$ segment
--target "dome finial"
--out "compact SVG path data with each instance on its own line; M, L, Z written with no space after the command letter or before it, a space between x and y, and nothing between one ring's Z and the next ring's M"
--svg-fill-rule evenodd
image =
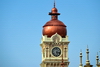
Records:
M54 1L54 9L55 7L55 0Z

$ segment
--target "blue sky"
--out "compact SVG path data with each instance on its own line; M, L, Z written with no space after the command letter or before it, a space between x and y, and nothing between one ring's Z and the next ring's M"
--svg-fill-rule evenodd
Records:
M51 19L51 18L48 14L51 10L53 7L53 0L0 0L0 41L0 67L40 67L41 59L41 48L40 46L42 34L42 27L45 23ZM98 51L99 53L100 47L100 0L60 0L56 0L56 6L59 11L58 12L62 14L59 16L59 20L63 21L64 23L65 24L66 24L70 43L69 46L69 60L70 62L69 67L78 67L79 65L79 55L80 49L82 49L83 57L83 64L85 64L86 60L86 49L87 45L89 46L90 56L89 58L92 65L96 66L96 55ZM100 52L99 55L100 57Z

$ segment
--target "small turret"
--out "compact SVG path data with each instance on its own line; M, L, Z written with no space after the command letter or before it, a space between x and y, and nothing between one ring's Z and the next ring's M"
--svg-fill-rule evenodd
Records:
M82 50L80 53L80 63L79 67L83 67L82 60Z
M97 52L96 61L96 67L98 67L99 57Z
M89 56L89 50L87 45L86 54L86 65L83 66L86 67L92 67L94 65L90 65Z
M86 64L89 65L90 65L89 56L89 50L87 45L86 54Z
M97 54L96 58L97 64L96 62L97 67L100 67L100 60L98 54ZM99 52L100 52L100 51L99 50Z

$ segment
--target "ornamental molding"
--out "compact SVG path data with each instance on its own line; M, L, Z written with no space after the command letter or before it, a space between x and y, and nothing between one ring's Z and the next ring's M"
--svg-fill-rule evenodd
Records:
M69 43L68 38L68 36L67 36L64 38L63 38L57 33L56 33L50 37L47 37L47 35L42 35L42 38L41 43L51 43L49 44L53 43L58 44L63 42L64 43Z

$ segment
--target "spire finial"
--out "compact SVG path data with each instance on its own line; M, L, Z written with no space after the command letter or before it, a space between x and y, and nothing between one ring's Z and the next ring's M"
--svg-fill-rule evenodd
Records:
M87 44L87 48L88 50L88 46Z
M55 7L55 0L54 1L54 9Z
M80 49L81 54L82 53L82 49Z
M98 56L98 51L97 54Z

